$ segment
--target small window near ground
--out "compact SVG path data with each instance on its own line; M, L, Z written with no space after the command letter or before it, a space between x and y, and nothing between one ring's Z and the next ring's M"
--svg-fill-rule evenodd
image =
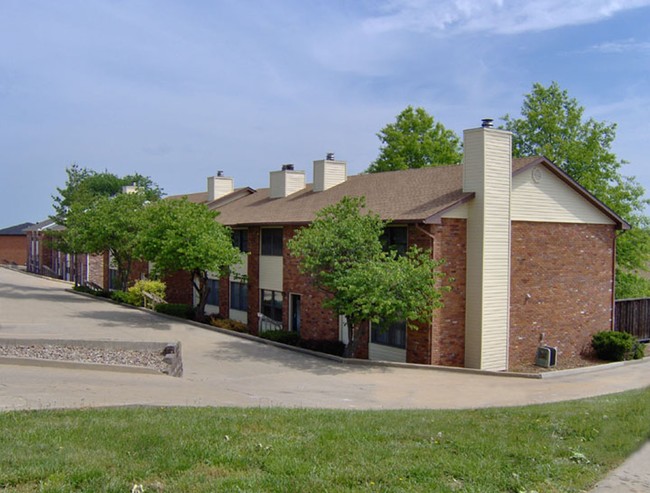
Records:
M399 348L406 348L406 321L398 322L389 325L383 324L373 324L371 332L371 342L388 346Z
M262 314L275 321L282 322L282 314L283 296L282 292L262 289L261 292L261 310Z
M236 310L244 311L248 311L248 286L246 283L238 282L230 282L230 308Z
M207 286L209 288L209 292L206 304L217 306L219 305L219 280L215 279L208 279Z

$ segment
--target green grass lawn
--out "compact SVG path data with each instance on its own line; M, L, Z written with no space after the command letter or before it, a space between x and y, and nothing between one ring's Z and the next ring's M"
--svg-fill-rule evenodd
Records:
M92 410L14 412L0 413L0 491L23 492L131 492L135 485L141 485L144 492L211 492L218 491L337 492L341 491L558 492L580 491L587 489L641 445L650 435L650 389L572 402L524 407L460 411L353 411L209 408L127 408Z

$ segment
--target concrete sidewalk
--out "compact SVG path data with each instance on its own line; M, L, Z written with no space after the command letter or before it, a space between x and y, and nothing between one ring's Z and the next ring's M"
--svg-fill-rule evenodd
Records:
M75 369L3 365L0 372L0 410L136 405L187 406L270 406L353 409L453 409L534 404L574 399L618 392L650 385L650 359L593 372L567 374L548 379L506 378L492 375L375 365L353 365L343 364L208 330L194 325L67 292L67 284L0 268L0 338L35 338L162 342L181 341L183 349L184 377L180 378L157 375L91 371ZM650 491L650 474L637 467L634 472L638 479L623 481L632 474L623 470L613 490L605 482L599 491ZM640 450L642 461L650 461L650 446ZM643 485L644 490L622 489L624 485Z

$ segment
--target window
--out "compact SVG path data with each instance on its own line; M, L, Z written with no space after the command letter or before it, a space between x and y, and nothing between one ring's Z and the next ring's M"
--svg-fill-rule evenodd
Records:
M233 245L238 248L242 252L248 252L248 230L244 229L233 229L232 232Z
M234 310L248 311L248 286L246 283L238 282L230 282L230 308Z
M397 322L387 326L383 324L373 324L371 332L371 342L384 345L400 348L406 348L406 321L401 322Z
M262 289L261 292L261 310L262 314L275 321L282 322L282 314L283 296L282 292Z
M387 226L385 229L380 239L385 251L395 251L399 255L404 255L407 250L407 226Z
M207 286L209 291L206 304L210 305L219 306L219 279L207 279Z
M283 249L282 242L282 228L273 228L271 229L267 228L261 230L261 255L278 256L282 256Z

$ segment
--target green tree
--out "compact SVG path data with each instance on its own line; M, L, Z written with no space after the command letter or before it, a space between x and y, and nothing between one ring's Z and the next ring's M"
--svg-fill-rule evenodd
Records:
M139 192L134 193L121 193L111 197L105 196L96 197L91 204L80 202L73 203L66 216L66 229L64 238L71 251L98 254L109 252L117 268L119 286L122 291L126 290L129 277L133 263L139 259L138 253L139 249L140 234L143 228L143 210L148 201L146 194Z
M100 197L111 197L121 193L124 186L133 185L146 196L148 200L156 200L162 196L162 190L149 178L137 173L120 177L107 171L97 172L91 169L74 164L66 169L67 179L63 188L57 188L58 195L52 196L55 214L51 217L59 224L64 225L66 221L66 217L73 204L88 206L96 199Z
M547 87L535 82L531 93L525 96L521 111L521 118L513 118L509 115L504 115L505 128L513 133L513 153L515 157L543 155L552 161L631 225L632 229L619 236L617 246L617 298L643 296L643 286L647 289L649 285L634 272L646 270L650 259L650 234L648 219L643 210L650 202L645 197L645 190L634 178L625 176L620 172L626 162L618 159L611 148L616 135L616 124L584 118L584 108L554 81Z
M415 108L409 106L396 117L395 123L387 124L377 135L381 142L379 157L368 167L367 172L378 172L456 164L460 163L462 157L460 140L454 132L445 128L442 124L438 122L421 107Z
M199 301L196 311L196 320L202 320L205 315L205 307L209 293L208 272L214 272L220 277L228 275L231 266L241 261L241 252L233 246L230 229L217 222L218 212L209 210L204 204L198 204L183 200L163 200L153 203L144 210L144 226L140 238L140 256L154 263L154 270L159 276L178 271L185 271L191 274L192 284L198 295Z
M118 267L118 275L123 290L134 260L130 251L134 248L132 237L126 238L127 243L108 245L112 238L120 238L120 231L101 230L101 223L91 223L96 220L108 221L112 206L118 206L110 222L113 226L123 221L128 224L121 224L131 235L135 230L136 214L128 208L135 206L131 202L138 202L140 208L145 202L159 200L163 191L148 177L138 174L127 175L121 178L107 171L99 173L91 169L74 164L66 169L67 179L64 187L57 189L58 195L52 196L54 213L50 218L66 228L48 232L48 239L57 250L72 254L111 252ZM129 199L120 199L114 202L109 200L121 194L123 186L134 185L139 194ZM119 209L123 202L129 202L127 210Z
M383 250L380 238L386 225L379 216L371 212L362 213L366 201L361 197L345 197L338 203L318 211L316 218L310 225L299 230L288 244L291 255L299 259L301 271L310 277L314 285L327 294L324 306L333 310L336 314L345 316L348 323L348 343L345 354L350 356L354 355L360 342L367 334L368 326L366 322L393 322L406 320L410 328L416 328L415 323L430 321L433 310L441 306L440 274L438 270L440 262L432 260L430 251L423 251L414 247L402 256Z

